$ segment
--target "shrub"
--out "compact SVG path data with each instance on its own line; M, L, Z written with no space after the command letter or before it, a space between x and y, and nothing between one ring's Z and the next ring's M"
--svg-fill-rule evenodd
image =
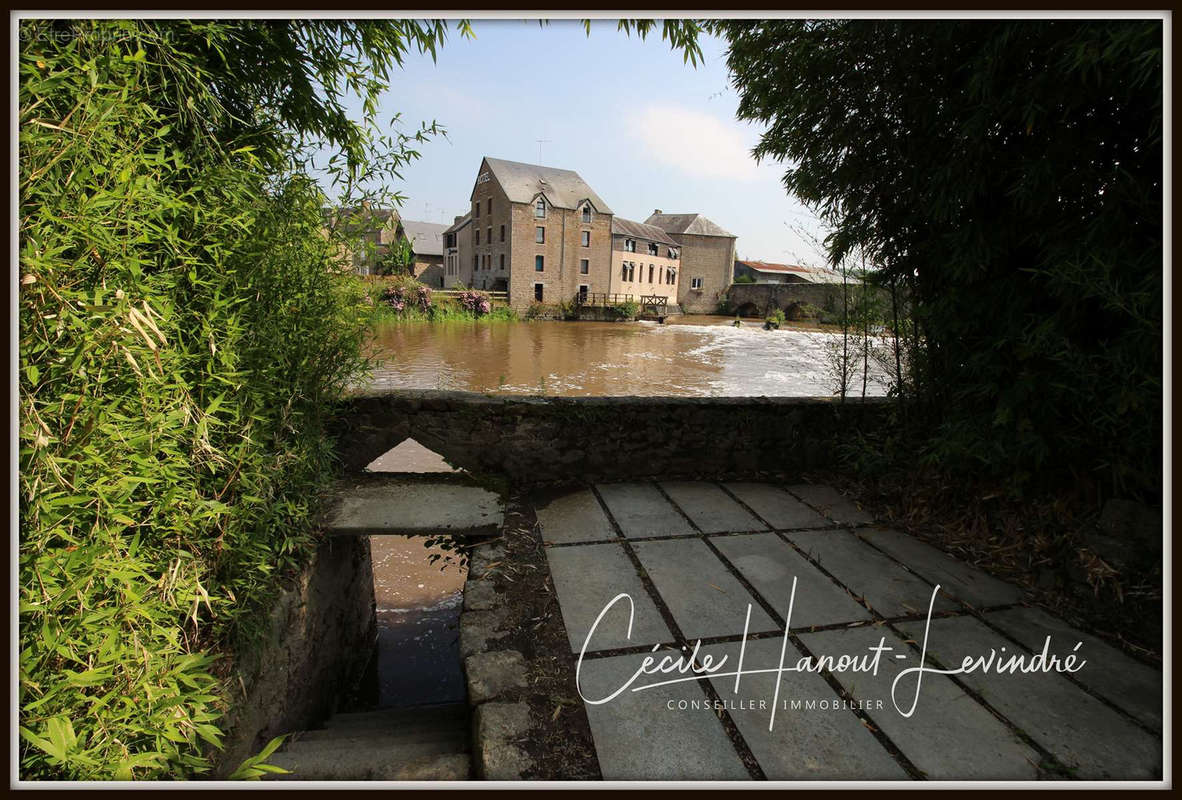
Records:
M458 296L456 301L460 308L476 317L480 317L491 313L491 303L488 295L482 292L474 290L465 290Z
M282 584L302 568L316 543L310 515L333 466L323 415L362 366L358 350L364 331L356 280L339 276L339 240L323 234L325 199L298 155L311 140L344 148L349 171L368 169L376 142L313 88L354 75L358 92L369 93L363 76L388 69L408 41L434 42L427 23L140 21L69 22L23 21L19 59L20 401L19 693L20 775L27 779L186 778L209 770L208 753L224 735L217 723L233 683L234 656L257 642ZM409 157L403 140L382 163L392 169Z
M609 307L613 315L619 319L634 319L637 315L639 311L639 304L634 301L627 301L615 304Z

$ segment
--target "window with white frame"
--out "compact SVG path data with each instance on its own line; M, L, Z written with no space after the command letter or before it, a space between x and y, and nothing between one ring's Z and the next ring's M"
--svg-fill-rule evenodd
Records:
M699 277L692 277L691 280L691 290L701 290L703 286L703 278Z
M544 243L545 239L545 228L542 226L537 226L535 230L536 231L535 238L535 243Z
M544 197L539 197L536 202L535 207L535 218L545 218L546 214L546 203Z
M625 239L624 246L624 250L627 252L636 252L636 241L633 239Z
M586 247L590 247L590 231L581 231L581 246Z
M592 223L592 215L591 208L589 204L584 204L582 208L582 223Z

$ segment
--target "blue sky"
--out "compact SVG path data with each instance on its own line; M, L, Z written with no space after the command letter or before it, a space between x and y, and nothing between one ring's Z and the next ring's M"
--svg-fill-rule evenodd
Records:
M397 187L407 198L402 210L404 218L448 223L464 211L483 155L576 170L620 216L642 222L656 207L668 213L699 212L738 236L738 256L776 262L823 264L823 255L793 228L802 228L818 238L823 231L813 215L788 196L780 183L784 169L774 162L756 163L750 154L761 130L734 119L739 97L729 85L723 42L709 37L703 44L705 61L693 69L656 34L644 41L617 31L615 20L595 21L589 37L577 20L555 20L543 28L535 21L474 19L475 39L464 39L453 29L433 64L429 56L410 56L381 100L383 122L401 112L404 128L413 131L420 121L436 120L448 133L419 147L423 157L403 171L405 182Z

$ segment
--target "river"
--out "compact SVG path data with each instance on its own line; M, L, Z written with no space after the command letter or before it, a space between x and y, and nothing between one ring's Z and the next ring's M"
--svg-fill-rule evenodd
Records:
M826 350L841 346L841 334L800 326L765 331L760 322L746 320L736 328L731 318L694 316L673 319L663 325L652 322L612 323L543 321L516 322L387 323L379 326L371 346L376 365L372 379L377 387L479 391L489 393L564 396L832 396L836 383ZM885 394L882 373L872 364L867 395ZM861 394L861 372L858 368L855 393Z

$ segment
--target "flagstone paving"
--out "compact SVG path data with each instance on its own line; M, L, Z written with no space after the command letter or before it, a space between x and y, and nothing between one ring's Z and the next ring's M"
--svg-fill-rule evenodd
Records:
M663 780L827 780L1024 780L1036 778L1162 779L1162 672L1022 602L1022 591L905 534L874 526L870 515L829 487L748 483L632 482L598 486L535 502L559 606L575 654L606 604L624 592L633 604L618 603L602 617L580 667L580 689L586 702L623 690L610 701L584 703L604 778ZM1070 676L1035 670L1007 672L979 668L993 651L994 664L1020 654L1034 662L1050 635L1049 655L1087 662ZM925 645L927 670L954 670L954 674L925 671L915 699ZM938 583L934 619L927 623L928 604ZM791 604L790 635L782 635ZM966 657L976 669L958 671Z

